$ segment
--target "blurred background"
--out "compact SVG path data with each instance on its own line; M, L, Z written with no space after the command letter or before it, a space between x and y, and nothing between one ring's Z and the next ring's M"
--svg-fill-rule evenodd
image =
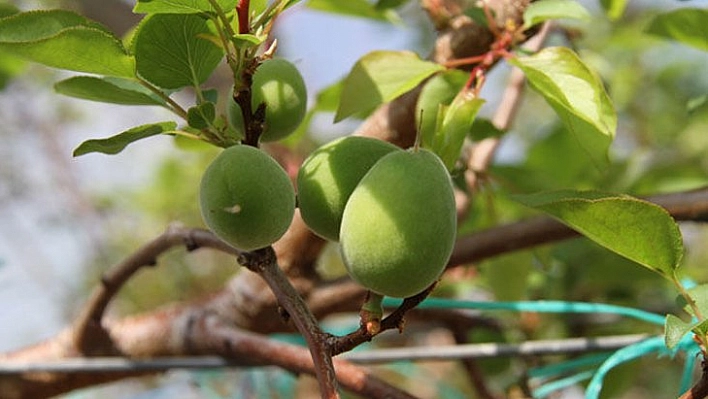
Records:
M203 169L216 152L181 145L169 137L154 137L129 146L118 155L89 154L74 159L71 152L84 140L109 136L139 124L175 119L159 107L127 107L78 100L53 93L53 83L73 75L20 61L0 52L0 330L0 352L28 346L55 335L71 321L102 271L163 231L171 222L201 227L196 188ZM597 1L581 1L596 17L590 24L569 24L577 38L577 51L598 71L608 86L621 118L610 171L598 173L563 132L552 110L533 92L526 96L515 126L505 137L482 198L474 199L472 216L460 226L464 234L524 216L526 211L511 203L503 194L561 188L596 188L642 195L679 191L708 185L708 106L704 105L708 86L708 56L704 52L642 35L642 26L659 10L682 6L706 6L706 1L632 1L621 23L613 25L602 14ZM548 298L605 302L636 306L662 313L674 311L674 290L655 275L584 240L577 240L500 257L464 269L469 277L442 287L441 294L507 300ZM275 27L280 55L293 61L304 75L313 107L318 92L342 79L358 58L372 50L407 49L426 57L434 40L434 31L416 1L398 9L399 21L391 23L320 12L299 4L286 12ZM111 311L116 314L132 314L169 302L194 297L219 287L235 270L234 261L218 254L170 252L157 268L144 271L122 290ZM102 391L102 397L128 398L188 397L246 397L279 381L294 382L268 368L260 374L244 374L227 384L216 372L170 374L172 384L160 384L158 379L129 382L119 391ZM559 335L637 332L633 322L569 320L548 316L523 319L501 315L507 334L474 339L519 340ZM77 10L123 34L138 20L129 13L133 2L116 0L17 1L9 2L21 9L62 8ZM623 397L639 397L658 388L675 395L680 364L651 358L653 371L620 368L612 380ZM402 364L386 369L395 376L419 376L420 385L433 384L431 397L471 397L455 365L425 369ZM304 134L286 144L304 156L316 145L355 130L358 120L332 124L332 113L317 114ZM683 224L688 250L685 263L687 275L700 282L707 281L708 233L702 225ZM510 68L502 65L493 71L482 95L488 101L481 114L491 116ZM510 385L521 366L504 361L484 363L500 388ZM552 35L550 44L567 44L567 35ZM95 397L96 391L73 393L69 397ZM217 78L209 84L228 88L228 82ZM189 92L177 94L178 101L190 102ZM436 343L434 332L425 336Z

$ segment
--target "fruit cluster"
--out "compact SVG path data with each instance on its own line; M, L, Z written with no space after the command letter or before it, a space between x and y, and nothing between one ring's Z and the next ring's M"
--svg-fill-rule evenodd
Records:
M456 234L456 212L451 179L445 167L436 155L425 149L402 150L388 143L370 138L350 136L329 143L314 151L303 164L298 175L298 197L301 214L307 225L318 235L340 243L344 262L351 277L363 286L378 294L395 297L407 297L421 292L440 276L450 257Z
M363 286L377 294L395 297L407 297L421 292L440 276L450 257L456 234L456 212L451 180L447 170L438 156L428 150L416 148L404 150L384 141L364 137L348 136L325 144L310 154L301 167L297 178L298 206L304 221L315 233L328 240L340 242L344 262L351 277ZM219 238L241 250L250 251L268 246L280 238L291 223L296 202L293 185L284 170L268 155L257 148L245 145L235 145L222 151L204 173L201 184L200 203L205 222ZM295 130L305 114L305 87L296 68L285 60L270 60L262 64L253 76L253 105L266 104L265 128L262 140L279 140ZM232 109L232 121L239 123L240 108Z

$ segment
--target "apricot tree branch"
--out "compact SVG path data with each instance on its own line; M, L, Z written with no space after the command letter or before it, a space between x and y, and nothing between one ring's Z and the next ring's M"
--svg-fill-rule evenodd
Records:
M267 283L281 305L287 313L287 318L292 319L298 330L305 339L313 360L322 398L327 399L339 398L337 390L337 382L331 356L326 346L328 336L319 327L317 321L301 297L278 266L275 253L271 246L254 252L243 253L239 258L239 263L260 275Z
M203 320L195 325L195 337L200 337L192 344L202 352L213 352L220 355L237 359L246 356L253 359L267 360L268 364L272 364L297 373L318 374L311 357L306 349L264 338L258 335L234 329L222 323L220 319L211 317ZM413 396L377 378L370 373L342 359L338 359L333 362L337 371L336 376L338 381L343 387L364 397L377 398L392 398L409 399Z
M702 365L702 369L701 378L687 391L681 395L678 399L703 399L708 397L708 364L706 364L706 360L704 358Z
M525 83L525 76L521 70L515 67L512 71L501 100L492 119L493 125L498 129L504 131L510 128L517 113L518 107L520 105ZM471 152L465 174L465 179L469 188L474 192L478 185L480 175L485 173L492 161L500 142L499 137L491 137L476 143ZM551 24L546 22L535 36L532 37L525 45L526 50L534 52L539 50L545 41L550 31Z
M101 277L100 285L95 288L88 301L74 323L74 346L81 354L103 354L116 353L116 349L112 344L107 332L103 327L101 321L106 309L113 298L128 280L143 267L156 265L158 256L175 246L184 245L190 251L203 246L217 249L232 254L239 254L240 252L229 246L205 230L184 228L177 225L171 225L165 232L142 247L122 261L108 269Z
M370 341L375 336L386 330L393 329L403 330L405 314L423 301L432 291L436 284L432 284L422 292L411 297L405 298L401 305L390 314L381 320L380 327L376 334L372 334L368 328L362 324L360 328L344 336L331 338L328 344L330 352L333 356L349 351L363 343Z
M492 228L469 235L458 239L448 266L474 262L498 255L578 236L577 232L554 219L544 216L534 218ZM664 208L678 221L689 221L704 222L708 221L708 187L691 191L653 196L644 198Z

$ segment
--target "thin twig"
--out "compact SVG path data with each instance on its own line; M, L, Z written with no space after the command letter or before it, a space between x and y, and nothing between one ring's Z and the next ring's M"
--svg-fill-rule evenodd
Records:
M492 119L493 125L498 129L504 131L509 129L517 113L523 95L525 80L525 76L523 72L516 67L512 71L501 100ZM495 137L482 140L475 144L469 157L465 179L469 188L474 191L478 186L479 178L488 168L492 161L500 142L500 138ZM524 47L528 51L537 51L541 48L547 37L550 31L550 23L546 22L542 27L539 32L528 41Z
M395 329L402 331L404 324L404 317L407 312L414 308L424 300L432 291L436 284L433 284L424 291L411 297L405 298L401 305L381 321L379 330L376 335L386 330ZM361 324L360 328L344 336L338 337L331 336L328 345L331 355L334 356L351 350L361 344L370 341L374 336L365 326Z
M500 399L500 397L493 393L488 386L487 381L482 371L475 358L463 358L461 362L466 371L470 382L476 391L477 395L482 399ZM469 329L450 325L450 329L454 338L456 345L469 345Z
M260 275L266 282L271 289L281 305L287 313L288 318L292 319L298 330L305 339L313 360L322 398L328 399L339 398L337 390L337 382L331 356L326 345L329 335L322 332L317 321L305 302L292 285L277 264L277 260L272 247L268 247L261 250L242 254L239 258L239 263Z

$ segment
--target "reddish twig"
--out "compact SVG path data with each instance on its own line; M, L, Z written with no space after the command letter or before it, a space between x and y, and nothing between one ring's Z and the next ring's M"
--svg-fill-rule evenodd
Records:
M250 29L250 14L249 16L250 8L250 0L239 0L236 8L236 12L238 16L239 26L239 34L245 34L249 33Z
M521 100L524 88L525 80L524 73L515 68L512 72L500 102L492 119L494 126L503 131L509 129L517 113ZM492 161L500 142L499 137L494 137L485 139L475 144L469 157L465 179L469 188L473 193L477 189L479 182L479 177L485 173ZM550 31L550 23L545 23L539 32L527 42L525 48L530 51L538 51L545 41Z

